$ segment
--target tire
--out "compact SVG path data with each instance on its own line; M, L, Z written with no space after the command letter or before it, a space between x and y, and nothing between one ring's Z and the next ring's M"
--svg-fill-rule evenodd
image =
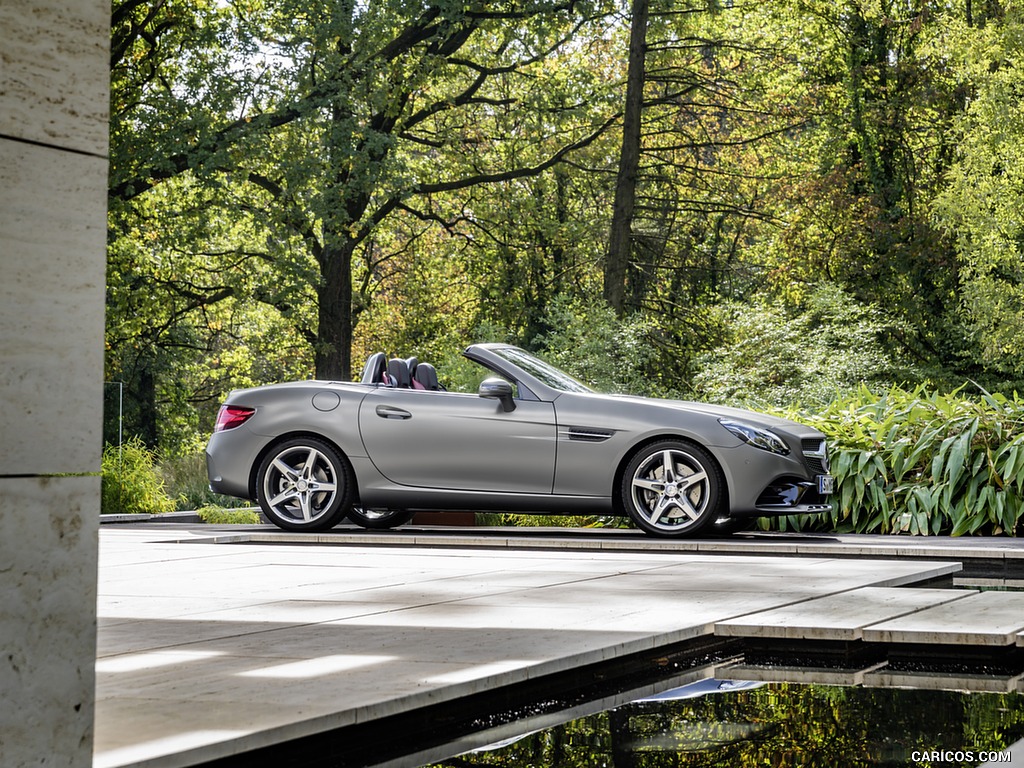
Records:
M261 508L268 519L282 529L292 531L323 531L331 528L342 520L349 511L353 494L353 475L347 460L329 445L315 438L295 438L277 445L262 461L257 476L257 495Z
M395 528L408 522L412 519L414 513L408 510L378 509L365 509L355 505L349 512L348 517L350 521L364 528L378 530Z
M682 441L666 440L644 446L630 461L624 472L621 487L621 495L624 508L637 526L652 535L682 537L695 535L712 525L720 518L719 509L723 480L717 464L703 448Z

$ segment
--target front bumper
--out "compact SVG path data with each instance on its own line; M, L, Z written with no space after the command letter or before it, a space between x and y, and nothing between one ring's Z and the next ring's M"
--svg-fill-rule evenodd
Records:
M829 460L824 436L814 431L798 435L785 435L791 452L782 455L749 446L743 446L732 450L743 452L743 461L737 461L737 455L731 456L726 466L736 468L728 479L730 488L729 515L733 517L751 517L826 514L831 512L833 508L829 500L834 490L834 479L829 472Z
M831 475L818 475L814 482L803 481L795 479L784 479L771 483L760 495L756 501L755 507L759 515L769 516L801 514L820 514L830 512L832 507L828 500L834 486L834 481Z

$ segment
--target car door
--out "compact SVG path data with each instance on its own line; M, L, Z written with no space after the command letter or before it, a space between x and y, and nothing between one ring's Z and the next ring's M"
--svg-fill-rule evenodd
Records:
M552 403L517 400L515 410L506 412L498 401L468 394L399 389L380 388L367 395L360 406L359 427L368 456L383 475L395 483L407 486L457 490L548 494L552 493L557 436Z

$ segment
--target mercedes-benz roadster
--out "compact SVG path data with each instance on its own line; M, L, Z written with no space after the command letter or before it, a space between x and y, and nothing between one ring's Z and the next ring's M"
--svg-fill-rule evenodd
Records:
M285 530L316 531L332 528L346 517L367 528L390 528L408 521L417 510L510 511L553 514L628 515L638 527L655 536L686 536L758 516L825 513L833 487L824 435L811 427L754 412L699 403L599 394L558 369L515 346L479 343L464 350L465 357L483 367L477 393L451 393L439 385L436 369L428 363L371 355L360 382L309 381L277 384L232 392L221 409L206 453L210 485L215 492L257 501L268 519Z

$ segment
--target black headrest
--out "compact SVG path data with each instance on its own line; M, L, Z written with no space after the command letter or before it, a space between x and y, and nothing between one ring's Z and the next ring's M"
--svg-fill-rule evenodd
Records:
M387 358L383 352L371 354L364 367L362 376L361 383L366 384L375 384L383 382L383 375L385 371Z
M389 361L387 367L387 371L390 387L407 388L411 387L411 378L409 372L409 368L405 360L394 358Z
M408 366L411 377L415 378L415 374L418 364L418 358L414 356L406 359L407 366Z
M416 368L415 375L415 379L427 390L435 391L439 389L439 383L435 367L431 364L427 363L419 363Z

